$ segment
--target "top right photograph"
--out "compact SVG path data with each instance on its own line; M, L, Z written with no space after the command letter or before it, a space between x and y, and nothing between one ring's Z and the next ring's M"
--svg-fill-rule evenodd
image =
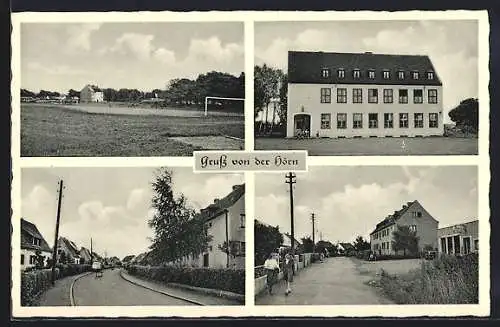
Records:
M479 109L478 20L426 20L404 21L398 20L364 21L297 21L255 22L254 111L255 150L307 150L310 156L415 155L478 155Z

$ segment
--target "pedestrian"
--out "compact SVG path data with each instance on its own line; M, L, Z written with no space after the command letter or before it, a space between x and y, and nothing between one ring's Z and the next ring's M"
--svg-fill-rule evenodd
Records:
M290 250L285 256L283 268L284 278L287 284L287 289L286 287L285 295L288 296L291 292L291 287L290 283L293 282L294 259L294 258Z
M278 262L279 254L272 252L266 260L264 264L264 268L266 271L267 275L267 279L266 281L269 294L272 295L272 289L274 285L277 281L278 275L280 270L279 265L279 260Z

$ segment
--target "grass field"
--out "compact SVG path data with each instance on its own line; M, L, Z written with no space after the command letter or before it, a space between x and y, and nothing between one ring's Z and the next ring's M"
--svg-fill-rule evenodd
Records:
M221 142L221 149L214 149L213 136L219 136L221 140L227 140L223 135L244 139L244 117L224 116L195 117L165 116L149 114L143 115L93 113L65 108L60 106L23 104L21 108L21 156L191 156L194 150L239 150L244 141ZM210 143L206 145L199 141L199 136L211 136ZM196 142L190 143L188 137L195 137Z
M295 139L273 138L255 138L255 150L308 150L308 154L313 156L348 155L478 155L478 138L472 138L430 137L425 138L366 138L344 139Z

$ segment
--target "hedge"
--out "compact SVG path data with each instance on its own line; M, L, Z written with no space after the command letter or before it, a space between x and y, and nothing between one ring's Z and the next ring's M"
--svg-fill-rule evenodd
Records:
M186 267L164 266L143 266L131 265L126 268L128 273L139 277L164 283L176 283L193 286L227 291L239 294L245 294L245 272L242 268L237 270L233 269L198 268Z
M48 289L52 286L52 269L43 269L39 270L33 270L21 273L21 306L30 306L34 305L36 300L40 294ZM55 277L58 279L68 276L76 275L91 270L91 265L64 264L66 265L57 265L55 271Z

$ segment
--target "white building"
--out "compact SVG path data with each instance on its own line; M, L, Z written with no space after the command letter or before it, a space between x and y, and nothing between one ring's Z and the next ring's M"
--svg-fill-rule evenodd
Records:
M80 92L80 97L79 101L82 103L90 103L95 102L93 103L103 102L104 100L104 95L103 91L96 86L90 85L86 85Z
M46 241L36 226L32 223L22 218L21 219L21 269L23 270L29 267L34 267L37 263L37 252L44 257L44 266L46 266L49 259L52 258L52 253L51 249Z
M479 227L479 220L475 220L466 223L449 226L438 229L437 233L439 241L439 253L459 255L464 255L479 251L479 237L478 233Z
M442 103L442 84L428 56L406 55L392 55L365 53L335 53L288 51L288 82L287 137L293 137L300 131L307 131L311 137L349 138L354 137L397 137L406 136L410 137L444 135Z

